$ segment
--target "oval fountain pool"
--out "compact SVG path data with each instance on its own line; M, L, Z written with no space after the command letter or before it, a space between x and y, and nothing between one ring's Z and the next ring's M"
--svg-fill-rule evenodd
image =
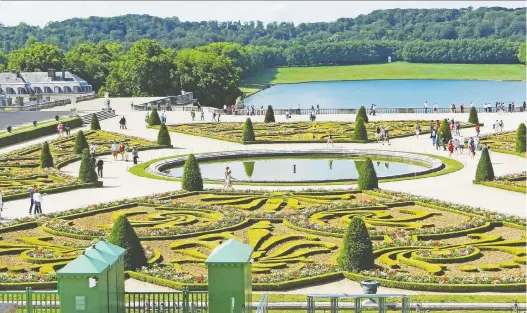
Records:
M389 151L345 150L308 150L286 151L254 150L250 151L235 151L220 153L203 154L195 156L199 160L202 177L206 181L223 181L225 169L227 166L231 169L233 182L272 183L295 183L310 182L315 183L352 181L357 180L359 176L357 168L360 167L366 155L372 159L377 176L381 179L418 176L442 169L444 166L442 162L434 158L419 155ZM153 163L147 170L153 173L167 177L180 178L183 174L183 163L187 157L180 157Z

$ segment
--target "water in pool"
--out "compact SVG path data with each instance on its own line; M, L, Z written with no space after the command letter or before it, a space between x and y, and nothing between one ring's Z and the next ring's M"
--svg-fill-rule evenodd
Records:
M526 86L525 82L519 81L486 81L464 80L373 80L371 81L353 81L319 82L277 85L259 92L244 100L245 105L253 105L258 109L262 106L272 105L276 108L287 108L291 106L296 109L298 103L304 110L319 104L321 108L357 108L364 104L368 108L373 102L378 108L391 107L408 108L423 107L424 101L428 102L431 108L434 102L440 107L448 107L452 102L458 106L463 101L467 107L471 101L477 106L483 106L485 102L494 104L497 100L507 103L514 100L517 105L525 102Z
M223 180L226 166L230 167L234 181L276 181L293 182L310 181L343 180L358 179L357 164L363 160L357 159L335 158L336 159L326 158L278 158L276 159L252 159L234 160L230 161L222 160L215 162L201 163L200 168L203 179L208 180ZM387 161L380 161L372 160L378 177L383 177L425 170L424 166L399 162ZM183 167L175 167L164 171L174 177L181 177L183 172Z

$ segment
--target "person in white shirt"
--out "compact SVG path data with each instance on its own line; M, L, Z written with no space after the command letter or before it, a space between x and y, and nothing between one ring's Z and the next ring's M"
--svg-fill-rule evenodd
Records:
M35 215L40 214L42 214L42 209L41 205L42 201L42 194L37 190L33 195L34 202L35 206Z
M90 153L94 159L96 152L96 148L95 144L92 143L90 146Z
M114 142L111 147L112 154L114 158L115 162L117 159L117 158L119 151L119 147L117 143L117 142L114 141Z
M471 100L470 105L471 108L475 106L474 105L472 101Z
M427 112L428 104L426 100L425 102L424 105L425 115Z
M437 113L438 109L438 107L436 103L434 103L433 108L434 112Z

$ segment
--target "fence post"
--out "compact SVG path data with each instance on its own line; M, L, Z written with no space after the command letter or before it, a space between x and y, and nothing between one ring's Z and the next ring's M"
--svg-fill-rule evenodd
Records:
M32 291L31 287L27 287L26 290L26 311L27 313L31 313L33 312L32 305Z
M188 287L184 287L183 290L183 302L182 306L183 310L183 313L189 313L189 294Z

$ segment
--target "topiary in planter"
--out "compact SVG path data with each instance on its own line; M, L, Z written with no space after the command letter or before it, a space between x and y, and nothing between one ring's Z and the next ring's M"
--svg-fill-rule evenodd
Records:
M183 171L182 182L182 189L188 191L199 191L203 190L203 182L200 171L199 165L194 155L190 154L185 162Z
M171 144L171 138L168 130L165 123L162 123L159 130L157 138L157 144L162 145L170 146Z
M357 168L359 173L358 186L358 190L369 190L378 189L378 179L372 162L370 158L366 158L363 164L360 165L360 168Z
M255 136L253 127L252 122L250 118L247 118L243 126L242 135L242 142L251 141L255 141Z
M359 272L359 271L372 269L374 265L374 261L372 243L364 222L361 218L356 216L357 217L353 217L346 231L340 251L337 260L339 267L348 272Z
M93 130L101 130L100 124L98 118L96 114L92 114L92 116L90 124L90 129Z
M251 161L252 162L243 162L243 164L246 175L250 178L252 177L254 170L255 162Z
M476 170L475 181L475 182L488 181L493 181L494 179L494 174L493 167L491 162L489 153L487 147L483 147L481 154L481 158L480 159Z
M54 166L53 158L50 152L49 144L46 142L45 142L42 144L42 148L40 158L40 168L49 168Z
M524 153L526 152L526 127L524 123L521 123L518 128L516 134L515 152Z
M264 121L266 123L274 123L275 121L274 111L271 105L268 105L267 112L266 110Z
M89 147L85 136L83 132L84 131L79 131L77 134L73 150L75 154L77 154L78 155L83 153L83 150L88 148Z
M144 250L138 237L135 231L124 214L119 216L113 224L111 232L108 238L108 242L118 246L126 250L124 257L125 270L135 270L147 265L147 259Z
M364 106L361 106L358 111L357 114L355 122L358 122L359 118L362 118L365 123L367 123L369 122L367 112L366 114L366 110Z
M161 121L158 113L156 108L152 108L150 115L148 119L148 125L150 126L161 125Z
M469 123L476 124L476 125L479 124L479 120L477 111L475 107L471 107L468 121Z
M353 139L356 140L367 140L367 131L366 129L364 120L361 118L359 118L356 123L355 126L353 133Z
M441 123L439 130L439 134L441 139L446 138L447 142L448 141L452 139L451 129L450 131L449 122L445 118Z
M98 178L97 174L95 170L95 161L91 156L88 149L86 148L85 148L82 153L82 157L80 166L79 171L79 178L82 182L87 183L97 182Z

